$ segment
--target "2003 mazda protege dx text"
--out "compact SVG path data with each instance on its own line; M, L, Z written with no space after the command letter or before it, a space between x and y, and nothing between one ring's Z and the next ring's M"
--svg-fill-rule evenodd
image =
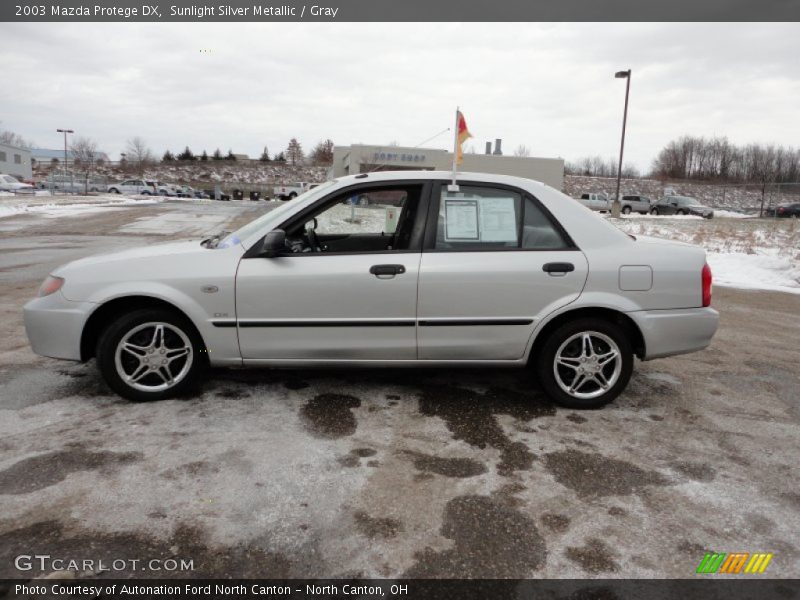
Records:
M635 355L644 360L697 351L707 347L718 326L718 313L710 307L711 274L700 247L656 239L633 238L562 193L532 180L496 175L460 173L456 192L446 172L407 171L360 174L327 182L229 234L204 240L171 243L78 260L55 270L43 283L38 297L25 306L25 326L34 351L44 356L84 361L94 357L107 383L119 394L133 400L163 399L186 391L207 366L531 366L549 397L568 407L595 408L612 400L628 385Z

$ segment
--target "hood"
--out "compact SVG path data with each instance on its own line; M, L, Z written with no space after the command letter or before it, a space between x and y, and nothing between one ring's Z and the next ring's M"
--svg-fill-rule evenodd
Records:
M120 262L142 259L162 258L196 253L211 252L202 245L200 239L187 241L170 242L133 248L112 253L92 256L77 260L66 264L53 271L54 275L60 276L73 270L88 268Z

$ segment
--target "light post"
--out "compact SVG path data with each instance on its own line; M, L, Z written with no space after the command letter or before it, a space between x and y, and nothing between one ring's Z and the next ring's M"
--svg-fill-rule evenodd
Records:
M619 217L621 205L620 200L620 188L625 138L628 104L631 76L632 71L629 69L626 71L619 71L615 73L615 78L626 79L626 89L623 120L621 140L615 198L613 203L611 212L613 217Z
M67 134L74 133L74 130L68 129L57 129L57 132L64 134L64 185L66 191L66 186L67 166L68 162L67 157Z

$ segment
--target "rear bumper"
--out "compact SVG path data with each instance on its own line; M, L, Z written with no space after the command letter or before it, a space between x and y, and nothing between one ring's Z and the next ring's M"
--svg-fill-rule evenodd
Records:
M627 313L639 327L645 342L645 360L698 351L708 347L718 327L719 313L711 308L694 308L667 310L639 311Z
M92 310L97 306L92 302L73 302L65 299L60 291L45 297L36 298L28 302L24 307L24 319L26 332L33 351L37 354L48 357L78 361L81 360L80 345L83 328Z

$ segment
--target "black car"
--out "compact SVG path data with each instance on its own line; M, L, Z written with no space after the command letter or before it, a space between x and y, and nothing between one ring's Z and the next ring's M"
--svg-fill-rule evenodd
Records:
M800 218L800 203L782 203L773 208L769 208L764 211L765 216L784 218L796 217Z
M691 215L700 216L708 219L713 218L714 214L713 209L703 205L695 198L683 196L672 195L666 196L652 206L650 213L654 215Z

